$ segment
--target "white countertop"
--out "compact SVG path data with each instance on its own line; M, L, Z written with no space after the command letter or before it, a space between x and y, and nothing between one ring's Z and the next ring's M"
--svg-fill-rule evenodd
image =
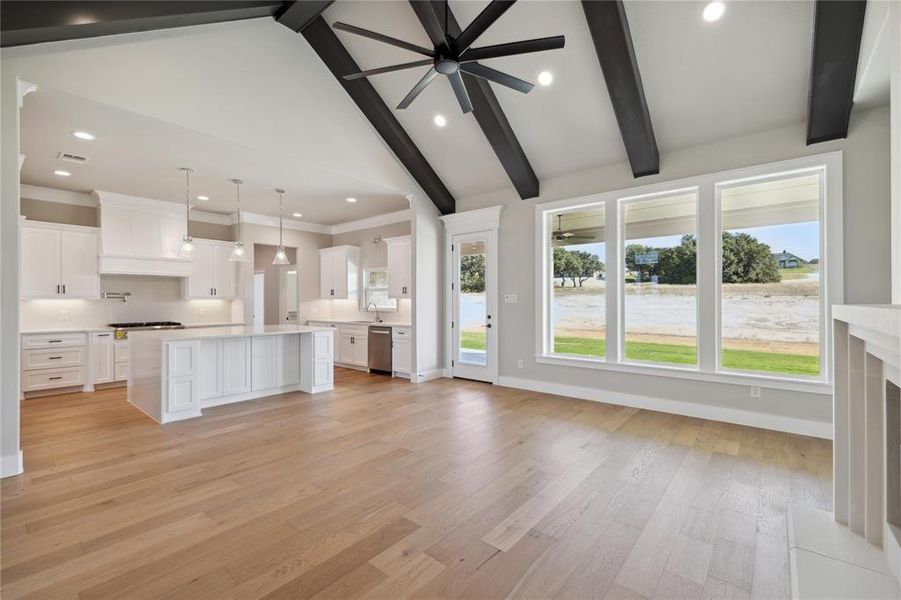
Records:
M114 328L104 325L98 325L96 326L68 327L63 327L40 329L28 329L20 331L21 335L38 334L69 333L84 333L114 331ZM243 326L245 323L201 323L199 324L184 324L185 328L199 328L228 327Z
M832 315L834 319L867 328L882 333L901 337L901 305L833 305L832 310Z
M329 319L309 319L308 322L313 323L331 323L367 326L372 325L392 327L411 327L411 322L393 322L387 321L379 322L373 321L351 320Z
M163 341L186 340L209 338L237 337L312 333L318 331L332 331L331 327L323 327L292 325L266 325L262 326L203 327L195 328L158 330L142 330L129 332L129 337L134 336L135 339L148 338L155 338Z

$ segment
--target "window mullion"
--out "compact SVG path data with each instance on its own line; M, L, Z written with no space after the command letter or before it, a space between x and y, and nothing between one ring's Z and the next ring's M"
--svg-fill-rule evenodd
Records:
M718 250L717 235L719 230L717 201L713 183L704 182L698 189L697 233L698 237L697 288L698 300L697 304L698 316L698 366L701 371L713 372L717 369L719 304L718 297L719 290L718 279Z
M608 363L616 363L621 361L622 304L623 282L622 231L622 218L620 203L617 199L609 199L605 201L607 262L606 267L606 324L605 329L606 347L605 356Z

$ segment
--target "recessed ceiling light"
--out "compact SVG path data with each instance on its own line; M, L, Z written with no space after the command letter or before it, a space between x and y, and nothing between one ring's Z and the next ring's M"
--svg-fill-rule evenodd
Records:
M447 122L445 117L444 116L440 114L436 114L433 119L434 122L436 126L440 127L444 127L445 126Z
M548 86L552 84L554 78L552 73L548 71L543 71L538 74L537 79L538 83L543 86Z
M208 201L210 198L208 196L204 195L198 195L197 198L197 200L202 201Z
M357 199L353 197L349 197L345 200L349 203L354 203L358 200Z
M54 174L58 176L67 177L68 177L72 174L70 172L63 170L54 170L53 173Z
M725 3L719 0L715 0L708 3L703 10L702 15L705 20L709 22L713 22L716 21L722 17L725 11Z
M97 139L93 134L85 131L75 131L72 135L79 139L90 141Z
M296 212L292 215L296 218L301 218L303 216L302 213Z

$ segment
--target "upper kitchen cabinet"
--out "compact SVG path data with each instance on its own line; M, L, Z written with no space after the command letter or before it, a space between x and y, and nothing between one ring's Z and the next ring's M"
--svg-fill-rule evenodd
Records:
M192 269L192 259L179 257L178 252L186 231L184 206L174 202L168 202L103 191L93 191L99 205L101 239L99 265L100 273L107 274L147 275L182 277L188 276Z
M338 246L336 247L320 249L320 279L321 299L354 299L358 298L359 278L360 250L357 246Z
M192 271L184 281L183 290L186 298L207 298L232 299L236 297L236 263L229 261L234 243L194 238L194 244L195 248L192 261Z
M411 235L383 239L387 245L388 281L388 295L392 298L410 298L412 286L411 281Z
M26 299L51 298L100 299L100 281L98 269L98 233L96 228L59 224L24 221L21 230L21 298Z

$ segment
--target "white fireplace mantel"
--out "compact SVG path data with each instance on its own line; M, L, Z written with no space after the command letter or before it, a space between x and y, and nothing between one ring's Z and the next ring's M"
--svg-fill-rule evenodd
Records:
M789 536L792 594L796 598L901 598L901 398L901 305L842 305L832 307L834 342L833 453L834 513L794 506L789 516Z

